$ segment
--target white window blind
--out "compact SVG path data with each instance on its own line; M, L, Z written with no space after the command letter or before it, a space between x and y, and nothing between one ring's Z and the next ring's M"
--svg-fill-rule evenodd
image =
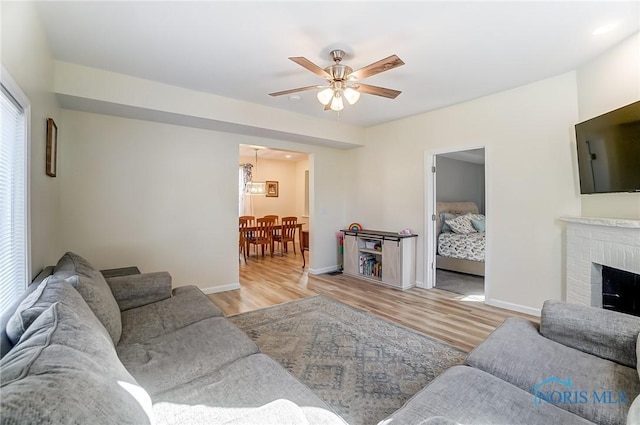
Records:
M27 224L26 195L27 191L26 166L26 158L27 146L25 130L25 117L24 110L18 102L9 92L4 85L0 85L1 92L0 127L0 281L0 312L5 310L25 289L28 281L27 274Z

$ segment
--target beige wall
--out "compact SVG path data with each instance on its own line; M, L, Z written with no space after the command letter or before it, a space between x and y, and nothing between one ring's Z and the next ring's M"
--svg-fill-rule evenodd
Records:
M60 166L62 185L62 244L67 249L76 251L100 268L137 265L144 271L167 270L172 274L175 286L194 284L209 292L238 286L237 217L238 148L239 144L256 144L257 140L249 137L198 129L68 110L64 110L61 122L65 129L67 152ZM313 154L320 175L316 182L315 195L318 207L315 230L323 235L312 236L311 269L316 272L336 267L336 249L332 233L344 223L344 197L335 180L343 178L340 172L325 176L325 170L341 164L342 150L306 146ZM295 143L260 139L260 143L272 147L299 151L306 147ZM295 167L291 166L290 174L295 178ZM287 185L280 190L290 191Z
M78 252L99 268L107 268L137 265L144 272L167 270L172 274L175 286L194 284L202 288L207 288L238 283L237 230L237 172L238 144L233 135L170 125L64 110L63 117L68 152L61 164L62 196L62 241L66 249Z
M563 294L563 257L562 226L558 220L560 216L578 214L580 209L573 152L572 128L578 117L575 72L556 77L447 108L371 128L367 132L367 146L353 151L349 175L354 184L350 191L348 218L370 228L394 231L408 227L419 233L418 246L417 279L423 283L425 278L425 197L432 194L425 189L425 153L485 146L486 150L487 277L488 303L531 312L538 310L546 299L561 299Z
M59 132L59 154L62 158L66 153L65 128L59 125L60 112L53 91L54 72L51 52L44 34L39 14L32 2L2 2L1 30L2 48L2 66L7 70L29 99L31 106L30 154L31 158L30 170L31 272L33 276L46 266L55 263L63 253L62 246L59 242L59 199L61 179L48 177L45 173L45 157L46 119L50 117L57 121Z
M309 171L309 159L296 162L296 214L298 217L299 222L309 224L308 210L305 212L305 193L307 190L305 186L305 172ZM304 228L306 229L309 227L305 226Z
M258 181L278 181L279 185L279 197L267 197L263 195L248 197L253 211L252 215L259 217L270 214L277 215L281 218L285 216L296 216L297 212L296 206L298 198L296 176L296 162L284 160L264 159L258 158L258 165L256 173L255 161L255 157L240 157L240 163L249 163L254 164L253 171L253 180Z
M640 32L636 34L577 70L579 118L580 122L640 100ZM582 216L593 217L640 219L640 193L614 193L612 194L602 194L582 195Z

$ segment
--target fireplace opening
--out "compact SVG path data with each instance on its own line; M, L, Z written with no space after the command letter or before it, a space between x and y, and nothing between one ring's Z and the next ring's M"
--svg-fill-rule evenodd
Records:
M603 308L634 315L640 317L640 275L606 266L602 266L602 294Z

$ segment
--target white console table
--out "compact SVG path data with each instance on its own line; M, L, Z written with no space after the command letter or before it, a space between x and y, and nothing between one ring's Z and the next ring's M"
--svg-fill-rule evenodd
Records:
M417 235L401 235L397 233L371 230L341 230L344 234L344 273L349 275L389 286L397 289L406 290L416 285L416 245Z

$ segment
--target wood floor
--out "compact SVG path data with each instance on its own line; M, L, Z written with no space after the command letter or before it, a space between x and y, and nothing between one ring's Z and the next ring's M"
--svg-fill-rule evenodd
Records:
M404 292L344 275L308 275L307 269L301 269L302 261L300 252L295 257L292 251L282 257L277 254L272 258L268 254L263 258L252 255L246 263L240 259L240 279L241 289L208 295L209 297L227 316L275 305L319 294L324 295L399 324L468 352L487 337L489 333L507 317L516 316L538 321L538 318L486 305L469 297L442 290L414 288Z

